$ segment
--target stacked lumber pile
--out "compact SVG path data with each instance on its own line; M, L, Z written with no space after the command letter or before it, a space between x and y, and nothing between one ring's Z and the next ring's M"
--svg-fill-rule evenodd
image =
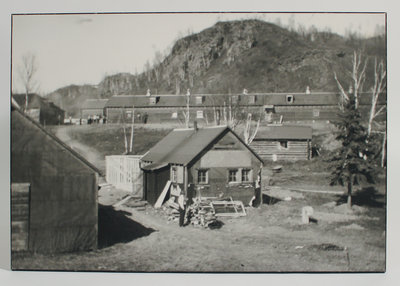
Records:
M194 203L188 207L187 212L187 219L193 226L198 227L202 227L206 228L216 223L216 218L214 209L212 206L210 201L198 199L195 199Z
M199 197L194 199L191 205L187 206L185 218L185 225L190 224L196 227L200 227L213 229L221 227L223 223L217 219L220 217L237 217L246 216L246 212L243 203L240 201L233 201L230 197L225 199L210 197ZM168 221L179 221L179 206L176 201L176 197L173 196L161 206L164 213L168 217Z

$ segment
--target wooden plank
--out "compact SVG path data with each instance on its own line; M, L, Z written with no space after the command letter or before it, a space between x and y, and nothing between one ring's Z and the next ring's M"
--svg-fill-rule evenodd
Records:
M297 189L292 188L274 187L269 186L271 187L268 188L273 189L278 191L281 190L291 191L304 192L313 193L330 194L334 194L341 195L345 193L342 191L332 191L326 190L328 191L315 190L311 190L301 189L295 188ZM262 191L263 194L270 195L268 191Z
M126 202L132 198L129 194L128 196L127 196L120 201L114 204L113 207L117 207L122 205Z
M163 202L170 187L171 183L171 182L172 181L168 180L163 190L157 200L154 206L156 208L160 208Z

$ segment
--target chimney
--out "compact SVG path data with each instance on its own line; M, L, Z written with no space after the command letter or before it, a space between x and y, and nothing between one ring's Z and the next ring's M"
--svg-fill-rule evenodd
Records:
M198 131L198 127L196 119L193 123L194 125L194 131L197 132Z

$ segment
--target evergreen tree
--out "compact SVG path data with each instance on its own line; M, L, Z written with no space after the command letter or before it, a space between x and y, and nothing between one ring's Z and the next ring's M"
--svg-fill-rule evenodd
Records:
M356 108L354 98L350 98L345 104L343 110L340 114L339 119L335 124L338 130L336 140L340 141L342 145L336 153L330 159L333 168L331 180L331 185L341 184L342 186L347 185L348 195L347 204L350 209L351 207L351 199L354 185L359 184L362 177L366 178L368 182L372 183L374 182L373 173L374 171L369 159L372 154L368 147L367 132L366 128L362 125L360 111Z

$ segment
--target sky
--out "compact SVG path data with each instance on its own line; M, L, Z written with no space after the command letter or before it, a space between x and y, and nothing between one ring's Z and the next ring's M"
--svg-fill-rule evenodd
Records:
M308 28L313 25L319 30L328 30L343 35L351 31L366 37L374 36L377 31L377 26L385 27L385 14L379 14L287 13L197 13L176 14L79 14L37 15L13 15L12 20L12 82L13 92L22 92L23 88L18 73L24 55L34 55L37 67L35 78L37 85L37 92L44 94L70 84L98 84L105 76L121 72L138 73L142 71L146 61L152 62L156 51L164 53L169 50L177 39L190 33L197 33L211 26L220 21L257 18L268 22L279 23L284 26L291 25L295 27L301 25Z

